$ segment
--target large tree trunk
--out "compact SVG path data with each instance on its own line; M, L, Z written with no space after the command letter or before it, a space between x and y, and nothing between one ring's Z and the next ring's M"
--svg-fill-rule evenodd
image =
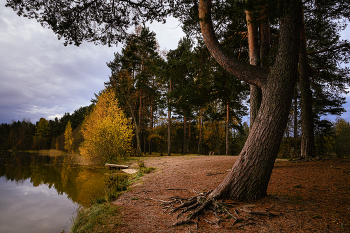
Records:
M258 30L256 24L256 20L253 15L253 12L249 11L246 11L246 15L248 34L249 56L250 64L255 66L258 65L259 55L258 34ZM250 126L251 128L257 115L258 111L260 107L262 97L261 90L258 86L254 85L250 85Z
M262 98L262 94L261 90L258 86L254 85L250 85L250 128L252 128L254 122L259 110L261 103Z
M301 101L301 127L302 131L301 140L301 157L305 159L314 156L314 127L312 105L312 94L310 88L310 81L309 79L310 75L310 71L308 65L308 57L306 47L307 49L306 41L305 24L303 18L303 13L302 16L302 26L300 32L300 43L299 66L300 83Z
M287 122L297 76L298 55L300 42L299 38L300 32L300 2L296 1L288 4L287 11L280 20L280 29L278 53L274 64L270 71L243 63L236 59L229 56L220 46L215 36L210 16L211 1L200 0L199 11L202 34L205 42L209 50L218 63L229 72L244 81L260 86L262 90L262 103L254 123L251 129L247 140L238 158L233 167L222 183L210 193L209 198L219 199L254 200L265 196L267 188L274 164L284 132ZM281 7L286 3L281 1Z

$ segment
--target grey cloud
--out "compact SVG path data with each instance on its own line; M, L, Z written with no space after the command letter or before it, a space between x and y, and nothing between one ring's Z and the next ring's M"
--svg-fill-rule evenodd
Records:
M6 0L0 0L0 49L1 53L0 60L0 124L29 118L34 122L38 121L40 117L49 118L60 117L66 112L72 112L82 106L89 105L94 95L104 88L104 82L108 81L110 71L106 63L114 59L114 52L120 51L120 47L96 46L92 43L83 43L80 47L70 46L65 47L63 44L51 30L43 28L40 24L33 20L17 16L13 10L5 7ZM155 31L161 48L176 49L178 40L184 35L180 28L174 29L178 24L177 20L169 19L167 24L154 23L150 25L150 29Z
M41 25L34 21L19 17L10 9L4 7L5 1L0 0L0 49L1 53L0 62L0 77L1 81L0 90L0 123L8 123L13 119L17 121L26 118L30 118L33 122L37 121L40 117L61 116L66 112L72 112L81 106L85 106L90 104L90 100L97 92L103 88L104 82L108 80L109 70L105 63L113 58L113 54L118 48L109 48L86 43L79 47L75 47L71 46L65 47L50 30L42 28Z

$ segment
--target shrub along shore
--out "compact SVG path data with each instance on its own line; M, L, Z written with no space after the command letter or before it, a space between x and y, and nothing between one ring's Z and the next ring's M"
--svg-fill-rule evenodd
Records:
M111 203L117 199L122 193L128 191L129 187L134 183L138 181L140 177L153 171L156 168L150 167L146 167L142 159L138 158L137 162L138 168L138 172L134 174L130 175L123 173L111 173L109 177L106 181L106 191L104 195L95 198L91 203L90 207L86 208L81 207L78 209L76 217L72 220L73 222L70 232L72 233L95 232L109 232L112 230L116 230L122 223L119 207Z

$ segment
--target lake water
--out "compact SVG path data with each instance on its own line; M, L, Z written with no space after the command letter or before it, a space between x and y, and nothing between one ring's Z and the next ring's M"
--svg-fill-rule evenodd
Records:
M38 233L42 232L51 233L69 232L72 222L71 220L80 206L88 206L93 199L103 193L105 189L106 178L109 171L104 167L78 165L74 156L69 155L51 156L34 153L2 153L0 156L0 233L12 233L24 232L29 233L33 232Z

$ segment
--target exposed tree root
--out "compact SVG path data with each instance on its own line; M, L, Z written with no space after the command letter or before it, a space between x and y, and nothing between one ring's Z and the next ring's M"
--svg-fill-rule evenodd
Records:
M255 221L259 220L246 216L248 215L253 216L251 215L274 217L280 215L271 212L255 211L246 210L239 207L238 203L233 203L236 205L229 204L213 199L208 198L211 191L208 192L200 193L196 196L189 198L184 198L177 196L172 197L167 201L162 200L151 199L160 202L164 209L163 213L167 213L172 214L179 211L177 218L178 218L187 213L188 213L185 218L174 223L172 226L177 226L185 224L196 224L197 227L198 225L199 216L204 215L204 211L211 211L217 220L202 219L206 222L212 225L219 227L221 222L225 221L225 219L233 219L232 227L234 224L242 223L236 226L239 227L243 227L249 225L256 224Z
M237 218L233 223L232 225L234 225L238 223L241 223L245 220L241 218Z
M176 226L186 224L196 224L196 228L198 225L199 224L195 221L188 219L184 219L186 220L182 220L177 222L172 225L172 226Z
M248 213L248 214L257 215L269 216L273 216L274 217L279 215L274 213L268 212L253 211L249 211L241 209L242 211Z

